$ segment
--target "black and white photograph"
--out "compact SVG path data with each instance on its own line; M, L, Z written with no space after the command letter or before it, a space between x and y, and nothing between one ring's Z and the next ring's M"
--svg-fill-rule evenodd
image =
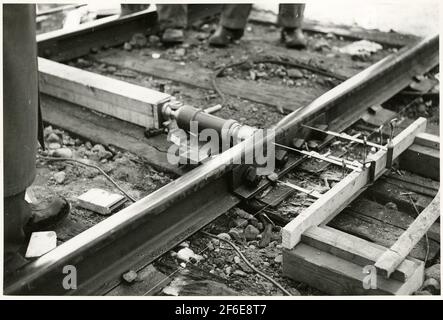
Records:
M2 155L0 159L3 196L1 209L2 299L56 298L131 299L179 301L188 298L169 311L176 316L272 316L267 304L270 300L337 299L395 299L430 300L441 299L440 232L440 117L439 46L440 4L438 0L408 1L395 0L278 2L116 1L1 2L2 28ZM197 305L208 298L223 302L216 309Z

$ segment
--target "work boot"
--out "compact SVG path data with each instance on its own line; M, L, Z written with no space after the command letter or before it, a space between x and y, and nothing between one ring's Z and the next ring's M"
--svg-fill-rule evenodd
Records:
M284 42L287 48L301 49L306 48L307 44L307 41L303 33L301 28L294 28L296 29L289 28L285 28L282 30L281 37L282 41Z
M4 279L7 283L7 279L12 275L13 275L16 270L22 267L28 263L29 263L29 261L23 257L24 256L20 253L17 252L13 253L9 253L5 254L4 259Z
M163 33L161 39L162 43L167 44L175 44L182 43L184 40L184 33L183 29L175 28L166 28Z
M219 26L215 32L209 39L209 44L212 46L221 47L225 47L230 43L241 38L243 36L244 30L242 29L232 29L221 26Z
M58 196L53 196L47 200L43 200L36 204L30 202L31 211L31 215L29 220L27 224L25 225L24 230L27 235L30 235L32 232L49 230L55 226L59 222L63 220L69 214L70 210L70 206L68 202L65 198Z

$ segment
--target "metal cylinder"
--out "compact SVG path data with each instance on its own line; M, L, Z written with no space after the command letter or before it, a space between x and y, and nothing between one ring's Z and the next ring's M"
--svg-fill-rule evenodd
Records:
M229 126L226 126L227 122L232 122L233 125L235 121L231 120L226 120L204 112L200 109L195 108L191 106L184 105L178 109L175 115L178 126L184 130L190 131L190 124L192 120L198 123L198 130L199 132L204 129L210 128L215 130L221 134L223 128L229 128Z
M175 119L179 128L189 132L191 131L191 122L193 121L197 123L197 129L199 133L205 129L214 129L222 138L229 139L231 145L233 145L244 140L252 135L256 128L240 124L236 120L228 119L224 119L207 113L200 109L195 108L191 106L184 105L173 111L169 110L169 108L164 109L163 112L164 116L171 117Z

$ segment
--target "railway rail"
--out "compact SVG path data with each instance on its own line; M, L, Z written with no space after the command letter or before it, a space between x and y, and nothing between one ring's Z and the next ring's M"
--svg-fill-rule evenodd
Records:
M262 179L252 186L244 179L246 171L257 170L253 166L239 165L240 160L272 143L292 149L294 140L303 139L314 132L308 126L317 127L325 124L330 132L340 132L356 122L372 107L383 103L408 86L416 75L424 74L438 65L438 35L416 42L385 58L335 87L306 106L287 115L264 136L255 134L193 169L180 172L181 176L172 182L71 239L19 270L12 280L5 285L5 293L12 295L96 295L105 294L121 283L121 275L128 270L141 270L163 254L233 207L254 197L273 183L272 179ZM308 245L325 250L320 239L322 224L330 220L376 179L384 173L389 151L386 146L379 150L371 164L362 168L363 174L355 171L316 201L313 205L283 228L283 243L287 264L283 268L286 275L299 279L304 277L291 264L304 259L303 254L310 255ZM154 26L156 12L140 12L123 18L111 17L102 19L69 33L55 32L38 37L39 57L59 61L64 61L81 56L102 45L113 46L120 44L128 39L128 35L145 30L147 26ZM170 101L167 95L156 92L150 92L149 98L139 98L138 110L150 110L147 115L150 121L145 127L159 127L166 116L163 109ZM423 262L413 266L408 266L394 273L395 280L406 283L387 284L382 289L383 293L410 293L423 270ZM419 138L429 144L429 140L422 134L426 126L425 121L417 120L394 140L393 160L406 150ZM50 96L82 106L88 106L91 101L79 99L84 91L54 96L50 86L53 74L40 70L45 79L41 89L45 96ZM63 289L64 267L74 265L78 271L78 283L76 291ZM289 160L275 171L279 180L302 163L307 157L296 157L289 152ZM213 15L219 8L215 6L209 9L196 5L191 12L191 20ZM96 82L91 82L92 90L124 100L124 93L108 92ZM371 257L359 252L360 261L367 263L375 259L383 249L378 246ZM305 280L315 286L322 281L315 275L313 280ZM348 252L341 247L340 259L345 260ZM350 188L353 192L344 192L342 197L336 197L337 193ZM41 59L42 65L49 65L53 62ZM329 207L324 214L319 215L324 205ZM332 204L327 200L335 197L339 200ZM341 287L333 293L344 293ZM309 273L309 268L299 268ZM112 33L112 38L103 36ZM331 142L331 137L322 143Z

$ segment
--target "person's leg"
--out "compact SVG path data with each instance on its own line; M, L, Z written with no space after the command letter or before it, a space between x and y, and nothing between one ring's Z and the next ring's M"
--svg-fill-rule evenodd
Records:
M303 34L302 29L302 25L304 12L305 8L305 4L280 4L279 7L278 23L282 30L282 39L285 43L287 47L292 48L302 48L306 47L307 42Z
M25 192L21 192L21 193L4 198L4 218L8 223L5 224L5 230L4 234L5 242L5 253L17 252L20 247L24 244L25 239L25 235L23 227L27 222L30 216L31 212L29 205L25 200Z
M16 195L23 192L33 182L36 172L35 166L37 146L38 114L38 84L37 51L35 24L35 5L13 4L3 4L3 93L4 173L4 185L5 197Z
M26 188L30 186L35 178L36 170L35 163L36 159L38 130L38 83L37 50L35 26L35 5L21 4L4 4L3 9L3 117L4 177L4 249L6 267L11 270L9 261L17 256L19 248L25 244L25 227L29 219L33 219L27 227L32 230L37 224L51 223L65 216L69 210L69 206L65 200L62 206L59 200L53 204L46 205L44 210L41 205L38 211L31 209L24 199Z
M158 4L157 6L156 4L158 16L159 27L162 33L162 42L167 43L179 43L184 41L184 34L183 29L187 28L187 19L188 13L186 4Z
M304 12L305 8L305 4L279 4L278 24L283 28L301 28L303 20Z
M249 14L251 10L252 6L251 4L224 4L219 26L215 32L209 39L209 44L215 46L220 46L222 47L228 45L231 41L240 39L244 32Z
M25 244L24 227L30 217L31 211L24 198L26 189L33 181L36 173L35 164L37 145L38 78L37 67L37 52L35 26L35 5L11 4L4 4L3 9L3 113L4 120L3 124L4 142L4 245L5 271L15 268L17 264L14 259L20 247Z
M121 11L120 15L122 16L130 14L147 9L149 6L149 4L122 4L120 5Z
M226 28L231 29L244 29L246 25L248 17L250 13L252 6L251 4L225 4L223 8L222 14L220 20L220 25Z

